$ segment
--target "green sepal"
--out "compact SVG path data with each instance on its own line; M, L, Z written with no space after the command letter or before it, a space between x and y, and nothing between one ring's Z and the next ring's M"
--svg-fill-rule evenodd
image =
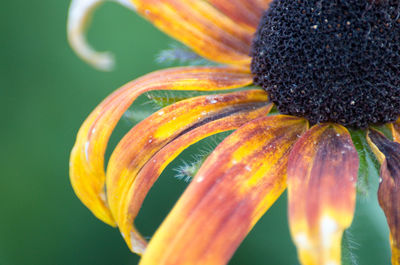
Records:
M176 174L175 177L180 180L183 180L187 182L190 182L194 177L197 173L203 163L208 156L209 155L206 155L192 162L188 163L184 161L183 160L183 165L182 165L175 169Z
M393 138L391 130L387 125L387 124L378 126L374 125L370 127L374 129L375 129L382 133L389 139L392 141L393 141Z
M126 111L123 116L123 120L126 122L131 126L136 124L150 116L153 112L152 110L130 110L130 109Z
M354 251L357 246L357 245L352 239L349 230L345 230L342 237L341 247L342 251L342 265L358 265L358 263L356 255Z
M201 94L195 91L154 91L146 93L147 98L148 98L155 108L157 110L161 108L163 108L180 101L200 95Z
M360 130L349 129L353 142L354 146L355 146L358 153L359 159L359 167L357 185L357 192L359 195L368 196L369 188L370 183L369 178L373 177L374 178L379 178L379 164L375 156L369 146L366 139L366 131L359 129Z
M182 44L177 42L170 44L168 49L163 50L157 54L156 58L156 62L163 65L170 66L203 66L201 65L208 66L214 66L219 64L210 61L198 55L189 48Z
M186 151L190 153L194 153L192 162L185 162L184 159L181 165L175 169L176 173L175 178L189 182L193 179L204 162L211 154L213 152L220 142L233 132L233 130L229 131L223 132L214 135L209 136L188 148Z

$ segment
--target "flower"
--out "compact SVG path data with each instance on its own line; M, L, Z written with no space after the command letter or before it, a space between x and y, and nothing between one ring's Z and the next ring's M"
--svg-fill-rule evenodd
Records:
M400 15L397 1L391 0L317 1L259 0L116 0L143 16L164 32L185 44L201 56L224 66L202 67L180 67L154 72L127 84L110 95L91 113L82 126L71 154L70 173L72 185L78 197L98 218L110 225L118 227L131 251L143 255L140 264L226 264L240 243L258 220L287 188L290 231L297 248L300 263L307 265L321 264L328 265L341 264L341 241L344 230L350 226L354 214L360 154L353 143L349 128L359 128L381 164L381 178L378 197L389 226L392 251L392 264L400 264L400 118ZM165 167L187 147L208 136L233 129L237 130L222 141L205 161L190 184L148 244L135 228L134 221L146 195ZM201 96L179 101L160 110L133 127L121 140L113 152L104 172L104 156L108 140L119 119L139 95L152 90L184 90L215 91L245 87L253 83L264 89L246 89L225 94ZM68 30L69 41L79 56L99 69L108 70L112 65L111 55L98 53L88 46L83 35L88 16L102 0L73 0L69 11ZM383 124L391 130L386 137L376 125ZM274 104L280 113L270 113Z

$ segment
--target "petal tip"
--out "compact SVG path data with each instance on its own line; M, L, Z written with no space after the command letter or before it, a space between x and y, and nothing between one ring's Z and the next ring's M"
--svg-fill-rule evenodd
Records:
M97 52L89 45L85 36L86 32L86 28L91 15L97 7L106 0L72 0L69 8L67 26L68 39L72 48L80 58L97 69L104 71L111 71L114 67L115 64L114 57L110 52ZM128 0L113 0L116 2L130 9L134 10L135 8L133 4Z
M130 237L131 243L129 247L131 251L140 255L141 255L145 252L147 245L147 241L145 240L135 232L131 232L130 235Z

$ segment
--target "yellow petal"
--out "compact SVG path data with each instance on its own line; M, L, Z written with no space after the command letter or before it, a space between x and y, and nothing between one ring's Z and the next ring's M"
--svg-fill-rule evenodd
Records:
M240 126L249 121L262 116L266 116L271 108L271 104L259 108L256 103L248 106L254 105L255 109L239 106L236 111L229 116L224 117L217 120L211 121L184 134L164 147L158 152L145 164L136 177L128 193L127 198L128 202L124 204L127 208L122 210L123 216L123 220L119 227L120 231L125 235L129 246L133 252L142 253L146 245L143 238L133 225L136 217L149 190L167 165L179 155L184 149L193 144L208 136L225 131L236 129Z
M104 155L108 142L110 136L117 123L123 114L137 97L143 93L152 90L199 90L206 91L230 89L245 86L252 82L252 77L237 70L226 68L186 67L158 71L131 82L116 91L104 100L90 115L85 121L79 130L75 145L71 153L70 164L70 179L75 192L82 202L101 220L111 225L116 225L108 208L104 191L105 176L104 169Z
M389 140L381 133L373 129L371 129L368 134L368 141L372 147L376 152L380 152L379 156L382 164L380 173L381 179L378 191L378 197L379 203L385 214L390 230L390 240L392 251L392 265L400 265L400 144Z
M291 234L297 247L299 259L303 265L341 265L341 241L343 230L350 226L354 213L356 193L356 182L359 162L357 152L347 131L343 126L331 124L313 126L295 145L291 153L288 165L288 181L289 221Z
M71 46L80 58L99 70L108 71L112 69L114 65L114 57L108 52L97 52L88 44L85 36L88 23L91 15L98 6L107 0L72 0L70 6L68 14L67 26L68 40ZM125 6L130 9L134 9L134 7L130 0L109 0Z
M286 186L286 167L290 149L298 138L307 128L307 122L301 118L279 115L277 116L264 117L252 121L241 127L222 142L205 162L189 186L152 239L140 263L141 265L152 264L162 265L199 264L206 265L219 264L226 264L243 239L258 220L276 200L284 190Z
M110 208L120 229L130 248L135 252L137 247L135 240L131 241L132 223L132 219L129 215L129 208L131 205L132 192L135 188L135 180L140 169L144 166L147 161L154 160L152 156L170 142L174 140L178 137L206 124L240 112L247 109L248 110L266 105L267 97L265 92L261 90L249 90L221 95L205 96L198 97L178 102L163 109L143 121L133 128L119 143L111 156L107 169L107 195Z
M254 27L245 27L237 23L214 7L203 0L131 0L136 7L137 12L153 23L159 29L193 49L198 54L210 60L220 63L235 65L249 70L249 66L251 59L248 55L250 51L252 36L255 31Z

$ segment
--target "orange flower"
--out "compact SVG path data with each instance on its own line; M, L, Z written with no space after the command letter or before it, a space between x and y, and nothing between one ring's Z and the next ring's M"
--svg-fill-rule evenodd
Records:
M400 36L400 21L394 0L382 1L355 0L338 3L319 1L257 0L115 0L140 14L164 32L185 44L202 57L225 66L205 67L180 67L154 72L127 84L110 95L90 114L79 131L70 162L71 183L78 197L98 218L110 225L118 227L132 252L143 254L140 264L226 264L249 231L287 187L290 231L297 248L300 262L305 265L341 265L341 243L343 231L351 225L355 207L359 157L348 129L353 127L362 129L365 137L382 165L378 198L389 224L393 264L400 264L400 121ZM134 221L148 192L166 166L187 147L211 135L237 129L222 142L205 161L188 187L148 244L134 226ZM201 96L179 101L160 110L133 127L121 140L113 152L104 172L104 156L109 138L117 123L138 96L150 90L182 90L215 91L246 87L253 83L262 88L240 90L225 94ZM102 0L73 0L69 11L68 34L70 43L80 57L97 68L107 71L114 64L110 55L96 52L85 42L84 33L87 17ZM384 123L391 129L393 141L372 127ZM274 104L281 114L270 114Z

